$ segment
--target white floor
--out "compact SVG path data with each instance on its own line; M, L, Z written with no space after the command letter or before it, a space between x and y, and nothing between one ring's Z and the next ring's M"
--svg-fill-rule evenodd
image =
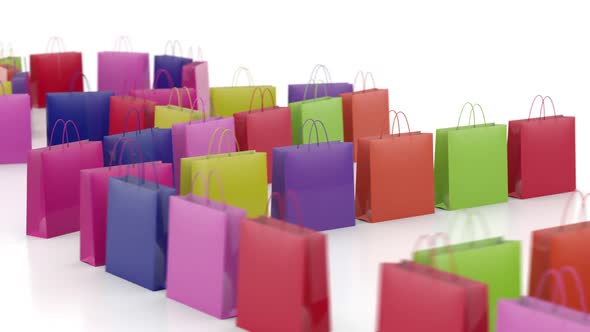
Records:
M104 268L94 268L79 261L79 234L72 234L48 240L25 237L26 193L26 165L0 165L0 210L3 216L0 222L0 284L3 289L0 295L0 329L6 331L210 331L240 331L235 326L235 320L220 321L166 298L165 291L151 292L104 272ZM465 228L461 221L464 216L461 212L449 212L437 210L435 215L377 224L358 222L356 227L328 232L331 293L331 313L333 330L339 332L355 332L374 331L376 316L378 269L380 262L394 262L410 257L415 239L420 235L440 231L449 232L455 241L467 240L473 236L469 228ZM532 230L558 225L567 194L522 201L512 200L505 204L472 209L485 217L488 226L475 232L476 237L503 235L507 238L522 240L522 260L523 290L526 289L529 259L529 237ZM43 110L34 110L34 148L45 144L44 114Z

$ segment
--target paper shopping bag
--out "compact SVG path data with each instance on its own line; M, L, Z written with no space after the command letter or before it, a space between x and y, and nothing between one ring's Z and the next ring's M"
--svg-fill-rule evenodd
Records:
M330 302L328 284L327 242L326 235L272 218L260 217L258 220L246 219L241 223L240 234L239 272L238 278L237 327L250 331L269 332L273 331L296 332L330 332Z
M184 65L182 69L182 86L190 88L195 90L195 99L202 99L207 108L203 110L206 115L210 115L210 110L208 106L210 103L209 76L208 69L208 61L195 61Z
M171 129L152 128L115 135L105 136L103 139L103 152L106 167L111 164L111 152L116 146L117 141L123 137L130 138L138 143L144 162L153 161L161 161L165 163L172 163L173 159L172 154L172 148ZM134 150L123 151L119 164L129 164L137 162L138 157L134 155ZM118 147L114 155L118 155L122 153Z
M408 123L408 133L365 137L358 139L358 144L355 209L357 218L369 222L379 222L434 213L434 190L432 133L411 132ZM400 111L394 119L394 127L399 115L406 115Z
M292 134L293 144L298 144L300 134L302 131L303 125L308 119L312 119L322 121L330 134L330 138L335 141L343 141L344 137L343 128L342 97L317 97L317 89L313 99L309 99L297 102L290 103L289 106L291 112ZM301 135L303 144L309 143L309 140L311 127ZM320 89L325 89L325 85L319 85Z
M29 94L29 73L27 72L20 72L15 74L13 77L12 84L12 89L14 94Z
M182 72L183 66L192 62L191 58L182 57L182 49L179 48L180 54L176 56L176 46L180 47L180 43L177 41L172 42L168 41L165 47L164 55L156 55L154 58L154 76L157 76L158 71L164 70L169 73L172 81L172 86L167 82L162 82L158 80L154 80L153 88L167 88L182 87ZM172 46L172 54L170 55L167 53L169 44Z
M262 109L250 110L243 112L235 113L234 117L236 129L236 135L239 145L242 149L263 152L267 153L267 163L268 181L272 182L272 150L276 147L290 146L292 144L290 108L274 106L276 107L264 108L264 97L268 91L271 100L275 100L270 89L265 89L263 92L259 89L253 93L251 101L253 101L257 92L261 95Z
M344 141L353 143L355 148L354 152L355 160L357 160L357 145L358 139L363 137L381 135L383 128L383 121L388 120L389 110L389 91L386 89L377 89L371 72L364 73L359 71L355 80L355 84L358 77L362 75L363 86L363 90L359 91L345 93L341 94L342 102ZM373 81L374 89L366 89L366 80L370 76Z
M189 194L184 196L172 196L170 201L167 279L167 297L218 318L223 319L236 316L239 240L240 225L246 214L245 210L233 207L224 203L211 200L207 197L202 197ZM211 187L211 175L216 173L210 173L206 187Z
M129 131L134 131L143 129L154 128L155 107L156 105L154 102L144 99L126 96L112 96L110 99L109 122L109 135L114 135L123 133Z
M0 164L23 163L27 162L27 156L31 148L32 141L31 130L31 108L29 96L19 94L9 95L3 93L0 97L0 114L3 118L0 122L0 133L4 136L0 140ZM0 89L5 92L4 88L5 84L0 81Z
M248 69L241 67L236 70L232 84L230 87L210 87L211 101L211 106L215 116L232 117L234 113L246 111L253 108L260 109L262 108L262 102L251 105L251 97L253 93L257 88L262 90L267 89L271 91L273 98L276 96L276 89L274 86L262 85L254 85L251 75ZM242 72L246 72L249 82L249 86L237 86L239 76ZM266 107L274 107L276 104L276 100L274 100Z
M23 69L21 58L20 56L15 56L15 54L12 46L9 42L5 49L4 44L0 43L0 65L6 65L14 67L17 71L22 71Z
M127 176L118 178L110 178L108 188L107 218L106 271L121 278L153 291L165 289L168 225L169 197L175 194L174 188L147 181L143 178ZM148 168L142 171L154 171Z
M80 170L101 167L103 166L102 142L79 141L74 143L67 143L31 150L28 155L27 166L27 235L44 238L49 238L78 231L80 227ZM57 122L53 129L54 131L59 123L64 123L64 132L67 131L67 123L75 126L71 121L67 122ZM68 134L63 132L62 137Z
M330 72L325 65L317 64L311 72L309 83L305 84L288 84L288 104L295 102L306 100L314 98L314 92L318 91L320 97L324 97L328 96L333 97L339 97L343 94L352 92L354 88L352 83L332 83ZM321 83L322 88L318 90L320 88L318 75L323 72L326 80Z
M180 90L178 88L174 88L170 93L169 100L166 106L156 106L155 113L154 126L157 128L170 128L175 124L201 119L203 115L203 111L193 109L194 106L188 88L183 88L183 94L189 97L189 104L185 106L186 105L182 103ZM171 100L174 93L176 93L178 106L172 105Z
M82 53L78 52L66 52L61 39L51 39L45 54L32 54L30 57L30 90L32 101L34 107L43 108L46 106L46 94L53 92L69 92L67 91L79 92L83 91L83 85L81 76L74 80L73 84L70 84L71 78L77 73L83 73L82 58ZM57 43L61 50L57 53L48 53L50 44L52 47Z
M125 37L120 37L115 44L115 51L108 51L98 52L98 91L111 91L118 95L126 95L131 88L142 89L148 89L150 85L149 82L149 53L133 52L129 38ZM125 51L121 50L122 45L125 45Z
M529 198L574 191L576 187L575 121L576 117L557 115L552 99L548 97L536 96L531 107L528 119L510 121L508 128L508 188L510 196L520 198ZM537 98L541 98L541 115L537 118L531 118L530 114ZM553 108L553 116L545 116L547 99Z
M47 119L46 124L48 142L51 130L58 119L70 120L75 123L78 128L81 140L100 141L109 134L109 124L110 98L115 94L110 91L99 91L95 92L76 92L48 93L46 98L47 102L47 106L46 115ZM70 132L68 138L68 142L74 142L77 138L74 132ZM85 76L79 73L72 77L72 83L80 74L88 82Z
M484 115L484 125L460 126L436 130L435 160L435 202L437 207L449 210L461 209L505 202L508 200L506 126L492 123L486 123ZM470 118L474 113L474 109L470 102L463 107L462 113L466 106L471 105Z
M355 225L354 199L354 185L352 143L333 141L332 142L325 131L326 142L274 148L273 153L273 172L272 191L284 195L289 191L293 191L299 199L301 205L302 223L304 227L318 231L347 227ZM290 200L286 205L286 214L284 219L288 222L295 223L297 219L297 209ZM278 204L273 204L272 215L276 219L279 215ZM314 122L312 127L316 128Z

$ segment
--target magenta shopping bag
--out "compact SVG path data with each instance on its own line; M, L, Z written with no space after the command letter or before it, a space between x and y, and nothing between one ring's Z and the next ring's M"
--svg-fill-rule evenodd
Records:
M45 238L49 238L78 231L80 226L79 220L80 216L80 171L84 169L103 167L102 142L77 141L73 143L63 142L67 133L67 125L72 124L76 130L74 123L70 121L65 122L62 120L55 123L52 133L60 122L65 126L62 135L62 144L31 150L28 155L27 176L27 235Z
M522 332L526 331L543 332L586 332L590 331L590 320L587 314L586 304L582 288L583 286L577 273L572 267L563 267L560 271L552 270L547 271L542 277L537 289L537 295L540 295L549 276L554 276L557 288L557 292L560 296L561 304L552 303L533 297L525 296L518 300L500 300L498 304L496 332ZM564 302L567 301L563 287L563 272L569 272L576 283L579 291L579 299L582 305L583 311L579 311L567 308Z
M182 86L190 88L195 90L196 98L202 98L206 107L203 111L204 111L206 115L210 115L210 110L208 105L210 105L209 77L208 68L208 62L200 59L189 64L185 64L182 69Z
M240 223L246 216L246 211L226 204L190 194L183 196L174 196L170 197L169 218L167 284L167 297L218 318L223 319L236 316L239 235ZM211 178L215 171L211 171L206 186L210 186ZM199 177L198 172L192 182Z
M143 163L139 159L137 164L114 166L81 170L80 176L80 260L94 266L105 266L106 252L106 233L108 186L109 178L128 176L141 177L140 171L146 168L145 175L146 180L170 187L172 186L172 165L168 163L163 163L159 161ZM122 150L131 144L138 150L137 143L130 139L122 138L117 143L125 145ZM141 150L137 154L141 156ZM111 161L117 158L113 157Z
M149 89L149 53L145 53L133 52L130 41L128 37L120 37L115 44L115 51L98 52L98 91L112 91L117 95L126 95L131 88L140 89ZM125 44L125 51L121 51L121 46Z
M4 94L4 84L0 81L0 88L2 92L0 96L0 132L2 136L0 139L0 164L19 163L25 163L27 160L27 156L31 148L31 105L29 96L22 94L14 94L10 95Z
M191 107L192 100L196 100L196 93L194 88L181 89L183 90L180 104L176 98L170 98L170 97L174 91L174 87L169 73L164 70L159 70L156 75L155 81L158 82L162 74L167 78L169 84L169 88L140 89L134 89L129 92L129 95L138 98L149 100L154 102L158 105L168 105L183 106L188 108Z
M217 148L221 137L221 133L226 129L233 131L235 130L234 119L230 117L213 117L199 120L176 124L172 126L172 136L173 158L176 190L180 193L180 167L182 158L208 155L210 146ZM221 144L219 152L223 153L236 152L235 144Z

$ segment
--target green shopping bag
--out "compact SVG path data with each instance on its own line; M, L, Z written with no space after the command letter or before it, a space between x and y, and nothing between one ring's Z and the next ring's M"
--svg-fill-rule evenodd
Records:
M22 67L21 58L14 55L13 49L11 44L9 43L5 49L2 43L0 43L0 65L7 65L14 66L17 70L18 71L22 71Z
M504 202L508 200L507 158L506 125L499 125L492 123L486 123L483 110L479 104L466 103L461 111L457 127L437 129L435 151L435 203L437 207L449 210L461 209ZM471 106L469 122L469 126L459 126L462 114L467 105ZM474 106L480 107L483 116L484 124L475 125ZM472 116L474 120L473 126L471 122Z
M212 110L214 110L214 116L232 117L234 113L243 112L252 109L262 109L262 101L258 101L252 105L251 101L251 96L256 89L260 89L263 91L268 88L271 93L272 104L264 105L266 108L276 106L276 87L267 85L254 86L250 71L246 68L240 66L235 73L231 87L211 87L210 90ZM236 86L241 72L246 72L249 82L249 86Z
M323 97L317 98L317 92L318 84L314 84L315 88L314 98L306 100L290 103L289 107L291 111L292 135L292 141L294 145L299 144L310 144L310 133L312 126L306 129L302 132L302 127L306 120L310 119L319 120L325 125L326 129L330 134L329 141L343 141L344 137L342 101L342 97ZM307 87L311 85L309 83L304 92L305 97L307 94ZM303 140L300 143L300 134ZM328 95L327 89L324 95ZM326 89L326 85L322 86Z
M521 248L520 241L513 241L505 240L501 236L453 245L446 245L442 247L413 252L413 260L418 263L435 266L441 270L449 272L484 283L488 284L489 318L490 332L495 331L497 303L498 299L518 299L521 295Z
M184 90L187 93L190 105L190 108L183 107L179 89L175 87L170 93L168 105L155 106L154 128L172 128L173 124L182 123L202 119L203 115L203 111L193 110L194 106L188 89L185 86ZM171 103L172 93L176 91L179 106L173 105Z
M0 81L0 95L8 95L12 94L12 83L9 81Z
M267 169L266 154L252 150L232 153L228 153L186 158L181 159L180 191L182 196L192 192L198 196L205 196L205 188L191 188L191 182L197 172L207 174L213 170L217 173L223 184L223 192L218 188L211 188L209 197L213 200L225 202L230 205L246 210L248 218L254 218L265 214L268 192ZM221 135L218 150L225 135L234 132L226 128Z

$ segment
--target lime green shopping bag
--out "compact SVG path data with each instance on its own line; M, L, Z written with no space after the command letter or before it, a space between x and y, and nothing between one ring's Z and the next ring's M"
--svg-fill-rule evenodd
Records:
M437 129L435 151L435 203L437 207L449 210L461 209L504 202L508 201L507 157L506 126L485 122L485 116L479 104L466 103L461 111L458 126L449 128ZM463 126L459 125L465 106L471 106L470 117L474 119L474 125ZM483 116L484 124L475 125L474 106L480 107Z
M2 81L4 82L0 82L0 95L8 95L12 94L12 83L9 81Z
M342 97L323 97L317 98L317 91L318 85L316 85L316 90L314 94L316 98L290 103L289 107L291 111L292 127L292 144L306 144L310 143L310 135L311 127L302 132L302 127L306 120L311 119L322 121L330 135L329 141L343 141L344 137L342 101ZM298 141L301 134L302 142ZM304 96L308 93L305 90ZM325 94L328 94L326 90Z
M264 89L269 89L271 93L271 103L273 104L264 105L265 108L276 106L276 88L273 86L265 85L255 86L253 83L252 77L248 69L243 67L239 67L234 75L233 81L231 87L211 87L210 90L212 110L213 110L215 116L232 117L234 113L242 112L254 109L263 109L262 101L259 100L252 104L251 99L253 92L257 89L266 90ZM246 72L249 82L249 86L236 86L239 76L242 71Z
M168 105L155 106L154 128L172 128L173 124L188 122L194 120L200 120L203 116L203 111L195 110L193 108L193 104L190 93L186 87L184 89L187 93L190 105L189 106L190 108L183 107L179 88L174 88L170 93ZM171 104L171 99L175 90L178 99L177 106Z
M498 299L515 299L521 297L521 248L520 241L509 241L499 237L486 239L414 252L413 260L418 263L435 266L436 268L484 283L488 285L489 321L490 332L495 331L497 305Z

